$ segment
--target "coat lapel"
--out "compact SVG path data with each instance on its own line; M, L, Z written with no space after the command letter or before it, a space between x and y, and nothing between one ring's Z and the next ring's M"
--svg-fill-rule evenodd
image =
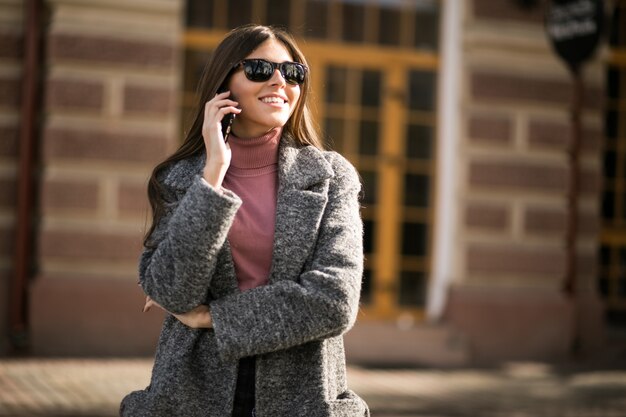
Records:
M284 279L296 279L313 249L324 209L328 199L328 179L332 177L333 171L331 165L317 148L310 146L299 148L292 146L292 140L288 137L283 139L279 153L279 185L277 199L276 219L272 266L269 281L274 282ZM275 271L281 271L280 276Z
M279 149L277 205L272 264L269 281L274 282L284 279L296 279L313 249L325 206L328 199L328 181L333 175L332 167L320 150L312 146L296 147L293 140L284 133ZM177 162L163 179L164 183L174 189L181 199L196 175L201 175L206 156L202 154ZM227 241L219 254L218 264L223 271L215 277L223 277L211 283L211 289L215 296L222 296L226 293L236 290L236 280L230 247ZM275 271L281 271L280 277Z

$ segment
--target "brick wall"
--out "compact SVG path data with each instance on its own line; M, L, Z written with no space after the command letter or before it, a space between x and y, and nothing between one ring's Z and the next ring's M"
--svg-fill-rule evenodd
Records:
M39 272L32 289L31 304L32 345L35 354L136 354L152 352L161 317L141 314L142 295L137 286L137 263L148 212L145 187L152 167L174 149L178 140L178 100L180 65L181 1L149 0L139 2L92 0L49 0L50 23L47 35L44 117L38 246Z
M507 1L506 7L487 0L468 1L463 31L462 133L459 163L461 167L459 221L458 276L451 292L448 314L453 323L471 336L474 359L488 361L500 358L555 358L567 355L573 332L573 304L562 292L566 257L565 242L568 172L566 148L569 140L569 111L572 94L572 85L569 73L552 51L544 34L542 5L528 12ZM598 222L598 199L601 168L599 164L603 89L602 66L598 58L585 68L584 123L579 228L579 281L585 289L594 288Z
M8 311L9 283L13 259L13 236L15 225L16 184L17 158L18 152L20 85L22 66L22 40L23 36L22 15L22 3L17 0L0 0L0 354L8 350Z

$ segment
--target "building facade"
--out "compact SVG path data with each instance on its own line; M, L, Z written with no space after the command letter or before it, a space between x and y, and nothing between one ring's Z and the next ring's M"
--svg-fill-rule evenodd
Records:
M453 366L516 359L566 360L575 349L593 353L606 345L605 327L622 325L626 292L623 220L625 145L622 93L624 58L618 24L612 25L612 48L604 43L583 70L582 138L575 291L566 291L567 190L570 183L568 157L573 77L551 49L543 28L544 2L468 0L365 1L315 0L211 1L123 0L0 0L0 297L0 339L5 353L20 347L43 355L135 355L152 353L161 320L159 314L140 315L143 297L137 285L136 263L148 214L145 186L151 168L179 145L195 99L195 86L203 63L229 28L248 22L283 25L297 36L311 67L316 116L329 146L352 160L362 176L366 259L360 321L345 339L350 361ZM37 76L28 78L29 43L34 25L39 31ZM35 141L29 165L24 162L25 124ZM35 116L27 119L27 86L36 87ZM606 7L618 23L623 17L617 2ZM19 258L17 247L31 248Z

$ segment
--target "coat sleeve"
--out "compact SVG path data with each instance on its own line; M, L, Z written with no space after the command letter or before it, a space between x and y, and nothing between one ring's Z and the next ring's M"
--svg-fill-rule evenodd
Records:
M270 352L342 334L351 328L356 319L358 308L363 267L362 224L358 197L360 186L358 175L353 167L344 159L340 157L334 164L335 175L330 181L328 202L322 219L312 259L297 280L287 279L215 300L209 303L220 356L224 359L233 359Z
M151 248L145 248L141 256L139 266L140 283L145 293L167 310L177 314L187 312L205 302L211 277L215 268L217 253L224 243L236 212L241 204L240 198L228 191L220 193L203 183L197 175L183 197L177 200L168 193L168 198L172 201L166 205L166 212L157 225L151 237L152 243Z

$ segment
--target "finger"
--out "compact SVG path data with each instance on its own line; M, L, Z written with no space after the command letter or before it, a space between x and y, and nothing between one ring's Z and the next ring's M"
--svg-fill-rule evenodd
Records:
M216 116L219 111L226 108L231 109L236 109L241 110L237 107L239 103L235 101L231 100L222 100L218 102L208 102L205 104L204 115L204 120L207 121L214 120L214 116Z
M220 121L226 114L235 113L233 114L238 114L242 112L242 109L232 106L225 106L227 107L223 107L218 110L218 115L220 115Z
M148 296L146 296L146 300L144 306L142 310L144 313L150 310L153 305L155 304L153 300Z
M215 97L227 97L231 94L230 90L226 90L226 91L216 93Z

